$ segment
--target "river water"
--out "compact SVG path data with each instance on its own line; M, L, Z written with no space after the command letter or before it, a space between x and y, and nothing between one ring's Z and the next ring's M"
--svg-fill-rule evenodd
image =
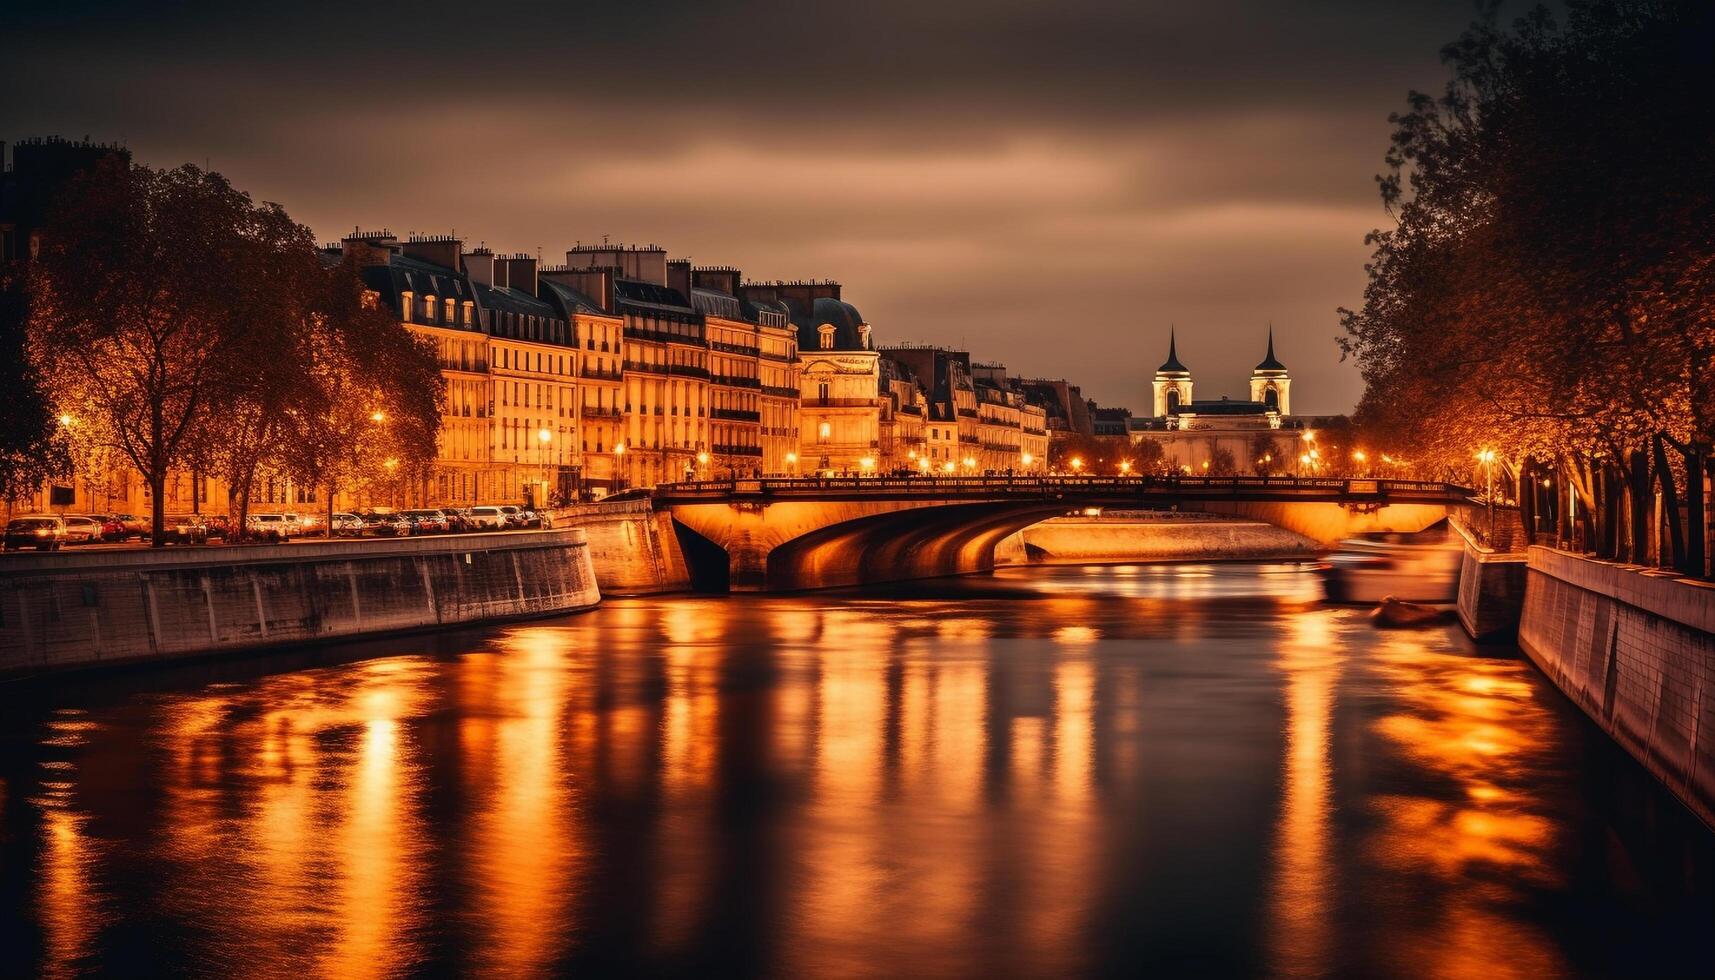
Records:
M1301 565L1227 564L1035 569L847 594L611 600L589 615L497 628L0 688L0 973L64 975L86 971L247 976L729 972L778 975L1052 975L1170 971L1515 976L1706 971L1713 954L1715 840L1511 651L1477 651L1456 629L1376 631L1361 611L1320 605L1314 575Z

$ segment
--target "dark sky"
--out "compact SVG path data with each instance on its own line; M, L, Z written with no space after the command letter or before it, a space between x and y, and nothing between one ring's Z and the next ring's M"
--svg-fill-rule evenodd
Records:
M698 263L737 265L753 278L838 278L883 342L960 344L1021 374L1081 381L1087 395L1147 413L1149 377L1163 358L1171 322L1202 397L1240 394L1272 320L1300 413L1347 411L1360 391L1355 369L1338 363L1336 306L1360 301L1365 231L1385 222L1373 184L1389 134L1386 119L1411 87L1440 89L1437 51L1472 15L1468 0L1057 0L873 0L869 2L624 0L599 4L271 3L237 14L222 4L8 3L0 44L0 139L52 134L122 140L151 166L205 161L259 198L278 201L325 240L361 227L459 235L502 251L538 251L553 262L575 241L657 242Z

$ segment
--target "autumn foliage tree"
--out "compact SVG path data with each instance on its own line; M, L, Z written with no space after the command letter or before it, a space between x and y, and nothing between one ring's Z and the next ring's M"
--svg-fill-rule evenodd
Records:
M85 443L121 455L145 479L152 498L152 539L163 542L165 486L170 474L191 464L224 477L239 528L261 469L337 485L329 474L386 462L409 466L434 455L442 385L431 350L391 316L373 308L351 268L326 269L309 232L272 204L257 204L219 175L188 166L162 171L112 158L69 184L44 228L42 253L31 267L31 311L27 329L29 359L60 411L71 414ZM355 460L345 414L385 415L387 427L356 442L364 451Z
M1667 504L1671 558L1685 571L1703 572L1703 485L1715 432L1715 85L1708 39L1715 34L1715 8L1688 0L1571 0L1559 20L1541 7L1502 29L1494 5L1443 55L1454 76L1439 98L1414 92L1395 126L1380 189L1394 226L1371 234L1370 279L1361 308L1342 311L1346 351L1357 359L1367 385L1356 418L1362 430L1412 454L1420 470L1457 470L1474 476L1476 451L1493 448L1504 461L1524 511L1552 510L1568 533L1567 487L1577 502L1586 544L1602 555L1644 559L1657 486Z
M421 468L435 456L444 384L429 343L413 336L365 290L353 266L343 262L322 275L309 347L307 379L317 393L316 410L304 434L285 455L286 464L297 477L325 488L329 530L336 494L399 478Z

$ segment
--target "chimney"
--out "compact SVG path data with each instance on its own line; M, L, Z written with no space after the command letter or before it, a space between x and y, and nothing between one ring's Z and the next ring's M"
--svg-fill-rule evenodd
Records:
M491 286L495 285L496 265L495 258L489 249L481 246L463 256L463 268L465 273L473 282Z
M459 260L463 241L450 236L422 236L412 235L403 246L403 254L414 259L454 270L459 269Z
M537 258L525 253L517 253L510 257L498 260L497 265L503 270L497 274L505 280L501 284L534 296L537 292Z
M688 300L691 293L692 268L690 260L670 260L667 264L667 285L678 292Z
M341 245L343 256L352 260L357 268L364 268L389 265L392 255L399 250L397 239L384 229L378 232L365 232L354 229L353 234L343 239Z
M738 297L742 278L740 270L730 267L705 267L693 269L692 277L694 286L728 294Z
M615 269L609 267L582 269L551 269L540 273L540 278L559 283L577 291L590 299L604 311L610 313L616 312L614 301L614 289Z

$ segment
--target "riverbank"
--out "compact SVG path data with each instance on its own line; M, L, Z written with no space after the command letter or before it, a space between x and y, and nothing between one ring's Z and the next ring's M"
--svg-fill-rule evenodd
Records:
M572 529L528 535L496 534L226 548L13 556L0 569L0 677L379 635L443 626L572 612L596 606L601 597L585 531Z
M1528 578L1518 632L1518 645L1540 669L1613 739L1655 775L1707 824L1715 828L1715 586L1657 571L1602 561L1539 546L1528 549Z

